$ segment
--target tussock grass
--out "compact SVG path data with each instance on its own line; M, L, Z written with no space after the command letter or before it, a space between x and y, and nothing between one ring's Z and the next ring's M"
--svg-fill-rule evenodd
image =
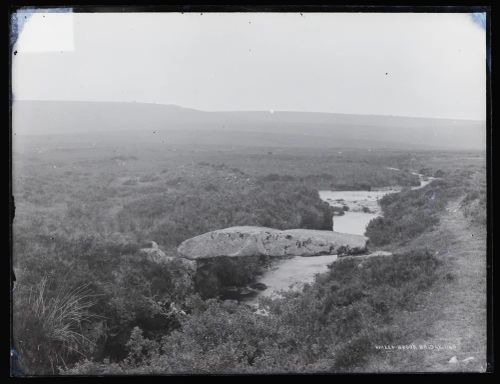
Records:
M90 311L96 302L95 296L88 287L88 284L81 285L71 290L51 292L49 279L45 276L34 286L18 286L14 295L14 340L20 353L22 367L26 374L52 374L56 372L58 366L66 366L66 361L76 357L85 357L87 351L91 350L95 342L86 336L82 325L96 321L99 317Z

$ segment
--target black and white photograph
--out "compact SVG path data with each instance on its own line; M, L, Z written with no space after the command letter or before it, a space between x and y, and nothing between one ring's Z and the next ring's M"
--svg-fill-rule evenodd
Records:
M488 7L419 9L237 8L231 10L186 8L28 6L15 8L10 15L11 207L11 307L10 374L17 377L80 376L419 373L489 372L493 367L488 355L487 267L488 227L487 183L490 55Z

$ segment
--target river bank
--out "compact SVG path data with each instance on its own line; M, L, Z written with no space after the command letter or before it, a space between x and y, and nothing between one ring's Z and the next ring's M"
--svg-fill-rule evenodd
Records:
M258 279L258 283L265 284L266 288L260 291L253 291L241 299L248 304L256 305L261 297L278 297L280 291L290 289L297 290L302 288L305 284L314 282L315 275L328 271L328 266L337 259L337 255L331 255L308 257L297 256L272 262L271 264ZM342 233L364 235L367 226L370 221L382 215L379 200L388 194L401 192L404 188L396 186L368 191L319 191L319 197L333 208L342 209L343 215L332 215L332 230ZM411 188L412 190L423 188L436 178L428 177L413 171L412 174L419 177L420 185ZM389 168L396 171L400 171L395 168Z
M404 328L410 345L418 347L373 355L372 361L363 369L368 372L392 372L396 371L413 372L441 372L445 371L484 372L486 368L487 315L486 296L486 228L467 221L460 206L463 196L450 202L440 218L440 223L436 229L417 237L405 246L394 250L400 252L417 248L425 243L443 263L439 270L441 278L421 301L416 309L410 312L401 312L394 314L394 322L400 328ZM426 349L419 349L418 346L426 346Z

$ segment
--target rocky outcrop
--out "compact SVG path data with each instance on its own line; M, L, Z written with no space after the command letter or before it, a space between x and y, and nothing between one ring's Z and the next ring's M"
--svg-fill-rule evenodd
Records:
M193 273L197 271L197 266L196 261L191 260L184 258L176 257L171 259L175 260L178 264L179 263L189 270L192 274Z
M366 250L367 238L361 235L347 234L330 231L299 229L287 230L283 231L269 228L261 227L241 226L243 227L232 227L206 233L189 239L180 244L178 248L178 255L193 260L225 256L230 257L261 256L277 257L282 256L313 256L342 253L347 254L353 254L360 253Z
M138 251L145 256L148 260L159 263L168 262L175 258L171 256L168 256L159 248L157 243L153 241L151 241L151 247L147 248L143 248Z
M147 248L143 248L138 251L149 260L156 263L167 263L174 262L179 263L186 267L189 271L196 271L197 266L195 261L179 257L171 256L166 255L159 247L157 243L151 240L151 247Z

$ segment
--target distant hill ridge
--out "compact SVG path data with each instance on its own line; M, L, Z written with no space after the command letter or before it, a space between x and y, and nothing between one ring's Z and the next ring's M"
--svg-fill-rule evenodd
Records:
M13 134L38 134L105 133L116 132L164 132L177 131L192 132L203 136L205 132L217 135L226 135L226 142L251 139L253 144L272 142L276 145L292 145L331 146L353 145L361 147L382 146L411 148L485 150L486 142L485 121L458 120L372 115L360 115L306 112L276 111L228 111L208 112L172 105L139 103L66 101L15 101L12 107L13 123Z

